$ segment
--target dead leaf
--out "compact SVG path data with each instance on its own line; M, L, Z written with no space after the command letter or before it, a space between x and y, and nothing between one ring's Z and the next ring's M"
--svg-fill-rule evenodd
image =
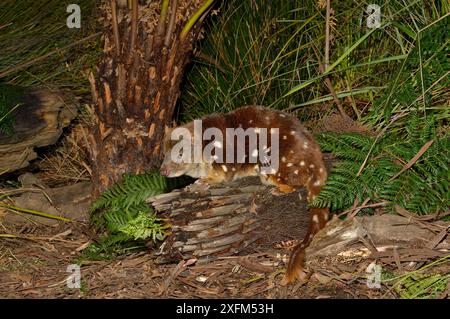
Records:
M251 271L259 273L270 273L274 271L275 271L275 267L265 266L255 261L251 261L248 257L242 257L238 259L238 261L239 265Z
M320 283L325 285L332 281L334 279L330 277L316 272L316 273L313 274L313 277L317 279Z
M432 249L434 249L448 234L448 230L450 226L450 225L446 225L448 226L445 228L438 234L428 243L426 247Z
M408 163L404 165L402 169L389 180L390 181L394 180L396 178L405 171L413 166L416 161L420 158L433 143L435 141L431 140L421 147L421 148L416 154Z
M339 277L340 279L350 281L348 280L352 280L354 277L352 273L345 272L345 273L340 274Z

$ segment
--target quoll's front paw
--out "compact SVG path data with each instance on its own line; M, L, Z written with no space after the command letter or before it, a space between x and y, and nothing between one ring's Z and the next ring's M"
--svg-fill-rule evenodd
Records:
M282 192L277 188L274 188L272 189L271 189L270 193L275 196L281 196L286 194Z
M272 195L276 196L280 196L285 195L294 191L295 191L295 189L288 185L278 185L277 187L272 189L271 192Z
M210 188L210 184L208 184L205 180L201 179L199 179L195 181L194 184L189 185L185 187L185 189L191 192L200 192L208 190Z

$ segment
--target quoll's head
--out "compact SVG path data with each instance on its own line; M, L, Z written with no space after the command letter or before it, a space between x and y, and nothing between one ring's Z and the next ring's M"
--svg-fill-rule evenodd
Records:
M166 127L163 145L163 161L160 168L161 175L169 177L177 177L183 175L188 175L192 176L191 172L195 171L197 164L194 163L193 154L193 142L190 137L185 136L181 137L177 134L172 134L175 129L185 128L189 130L189 126L181 126L179 127L171 129ZM185 139L183 144L180 143L183 138Z

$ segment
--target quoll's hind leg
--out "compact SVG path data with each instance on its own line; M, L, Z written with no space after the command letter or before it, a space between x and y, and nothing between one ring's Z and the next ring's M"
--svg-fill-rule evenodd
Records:
M315 234L326 225L329 215L329 208L310 208L309 213L310 217L308 231L301 243L294 247L289 260L285 276L283 280L283 284L291 283L297 279L304 281L306 275L303 270L305 255L305 250L311 242ZM308 201L310 204L320 191L322 183L317 183L317 181L313 181L307 185L308 193Z

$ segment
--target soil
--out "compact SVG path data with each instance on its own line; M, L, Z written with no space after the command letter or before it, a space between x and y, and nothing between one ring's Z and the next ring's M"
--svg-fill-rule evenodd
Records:
M67 267L75 262L80 255L78 248L89 242L90 238L86 225L63 223L56 227L44 226L36 226L19 229L15 231L28 239L2 238L0 262L0 298L7 298L338 298L369 297L367 288L344 284L338 281L322 285L316 280L312 280L305 286L296 285L284 287L280 285L282 264L273 271L266 273L254 268L264 264L277 264L275 249L261 245L254 253L243 256L224 257L206 265L189 265L174 278L172 274L177 265L156 265L151 253L145 251L106 261L83 261L81 265L81 289L72 289L67 287L67 278L70 274ZM290 215L286 210L285 215Z

